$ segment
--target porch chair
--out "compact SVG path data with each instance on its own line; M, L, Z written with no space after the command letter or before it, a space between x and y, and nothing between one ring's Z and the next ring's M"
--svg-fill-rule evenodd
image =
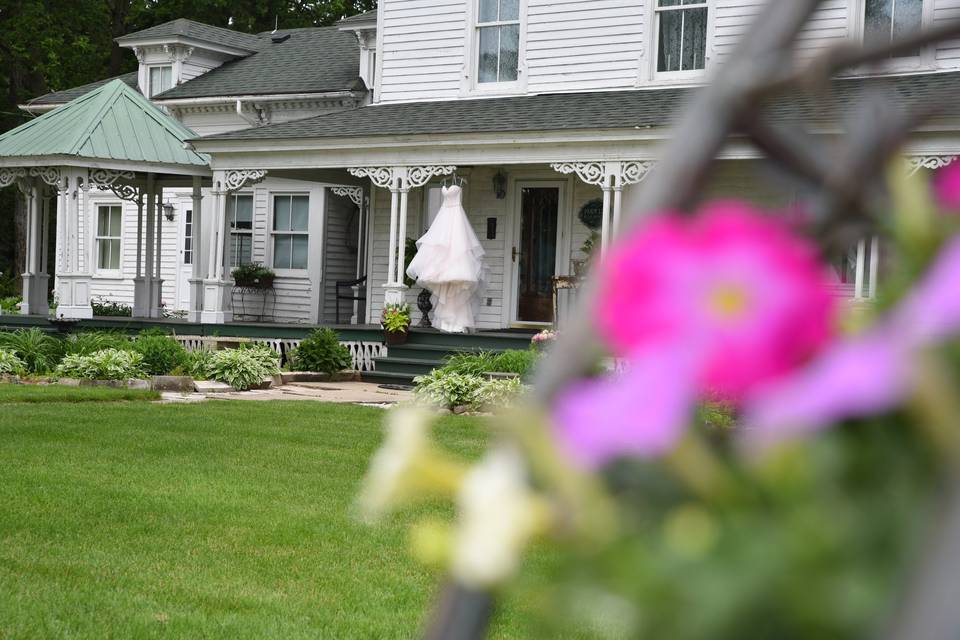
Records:
M341 304L341 300L357 301L366 300L366 286L367 276L364 276L359 279L335 282L336 292L336 324L341 324L340 318L341 314L340 310ZM349 310L352 314L352 305ZM342 293L343 289L347 293ZM354 291L354 287L359 287L355 290Z

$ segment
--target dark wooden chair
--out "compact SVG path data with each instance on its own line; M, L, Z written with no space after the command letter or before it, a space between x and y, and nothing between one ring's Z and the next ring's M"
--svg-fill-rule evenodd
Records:
M336 323L341 325L341 310L341 300L357 301L366 300L366 287L367 275L361 278L347 281L335 281L336 293ZM352 313L352 304L349 311ZM356 291L353 287L359 287Z

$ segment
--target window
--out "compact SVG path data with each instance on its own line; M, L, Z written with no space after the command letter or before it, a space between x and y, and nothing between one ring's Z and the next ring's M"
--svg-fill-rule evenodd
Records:
M701 70L705 68L708 12L706 0L657 0L655 11L657 28L657 73Z
M122 207L118 205L100 205L98 209L98 218L96 239L98 258L98 270L107 270L116 271L120 270L121 246L121 233Z
M158 66L149 68L149 97L154 96L173 87L173 83L172 66Z
M273 267L277 269L307 269L308 262L309 197L304 195L275 195L273 200L274 204L273 215Z
M518 80L520 28L520 0L479 0L479 13L477 22L478 58L478 69L477 74L478 84L512 82Z
M193 256L192 235L193 229L193 211L189 209L185 211L184 218L183 254L183 265L191 265L193 262Z
M865 0L864 11L864 24L863 39L865 44L880 45L889 43L893 40L919 30L922 26L923 12L923 0ZM919 55L918 51L911 55Z
M230 232L230 266L235 267L242 264L252 263L253 195L242 195L232 194L227 196L226 212L228 217Z

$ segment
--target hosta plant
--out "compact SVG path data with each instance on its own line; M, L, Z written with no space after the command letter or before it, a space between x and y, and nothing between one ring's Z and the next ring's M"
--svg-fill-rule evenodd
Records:
M134 378L143 378L147 376L143 366L143 359L140 354L132 351L116 349L104 349L88 355L67 355L56 369L55 373L58 377L73 378L89 380L124 380Z
M16 356L13 352L6 349L0 349L0 375L19 375L25 371L25 366L22 360Z
M0 333L0 347L13 353L24 363L27 373L40 374L50 371L58 362L61 348L60 341L54 337L38 328L34 328L18 330L14 332Z
M266 378L279 373L279 358L272 350L267 347L244 348L230 349L213 352L209 359L207 367L207 372L210 378L227 384L239 390L245 390L261 385Z

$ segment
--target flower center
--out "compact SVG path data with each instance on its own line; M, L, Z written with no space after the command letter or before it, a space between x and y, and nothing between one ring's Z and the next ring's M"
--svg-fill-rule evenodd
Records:
M750 298L747 291L741 286L730 284L723 284L713 288L708 295L708 307L718 318L731 320L741 317L748 309Z

